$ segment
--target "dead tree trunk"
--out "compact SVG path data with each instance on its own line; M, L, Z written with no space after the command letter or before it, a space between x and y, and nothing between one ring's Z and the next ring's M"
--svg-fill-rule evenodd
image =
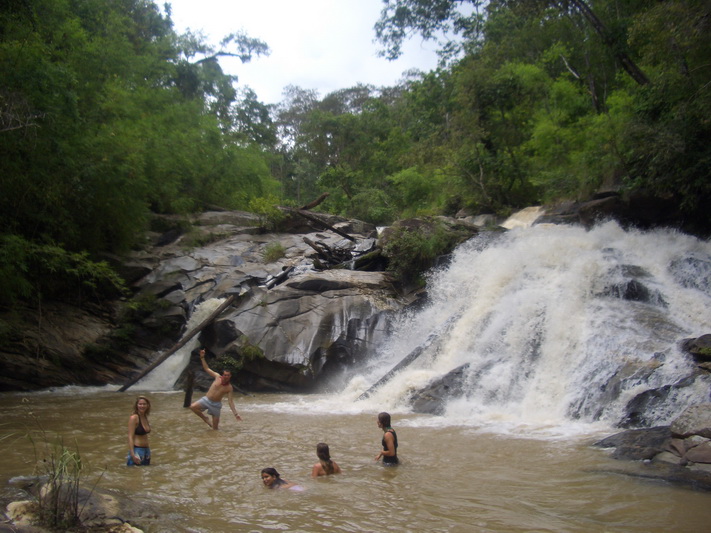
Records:
M208 325L230 305L233 303L237 295L231 295L206 319L194 329L189 332L177 343L166 352L160 356L152 363L137 375L131 379L119 389L119 392L123 392L153 370L163 362L171 355L181 348L198 333Z

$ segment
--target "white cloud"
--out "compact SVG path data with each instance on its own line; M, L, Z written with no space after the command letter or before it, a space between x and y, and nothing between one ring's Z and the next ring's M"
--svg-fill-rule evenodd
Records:
M220 59L224 70L239 77L238 84L250 86L265 103L275 103L281 100L284 86L296 85L306 89L317 89L321 97L332 91L362 83L378 86L388 86L396 84L404 71L415 68L425 71L435 68L437 61L434 44L412 40L406 46L404 56L393 62L377 56L378 45L373 43L374 33L373 27L382 9L383 0L171 0L172 16L176 31L182 32L189 28L194 31L202 30L212 44L216 44L225 35L242 30L251 37L265 41L272 51L270 56L256 58L246 65L233 58Z

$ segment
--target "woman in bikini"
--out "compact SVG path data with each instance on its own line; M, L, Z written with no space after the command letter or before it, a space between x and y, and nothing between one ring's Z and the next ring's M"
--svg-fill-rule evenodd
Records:
M139 396L135 402L133 414L130 416L128 424L128 450L127 465L132 466L137 465L146 466L150 464L151 453L149 446L148 434L151 430L148 418L150 411L150 401L145 396Z
M317 446L317 457L319 458L319 462L313 465L312 472L312 478L334 474L341 474L341 469L337 463L331 460L329 448L328 444L324 443L319 443Z

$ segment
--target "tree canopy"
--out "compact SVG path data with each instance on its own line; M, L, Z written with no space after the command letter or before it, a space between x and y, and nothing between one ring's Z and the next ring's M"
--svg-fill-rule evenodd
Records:
M71 254L126 250L142 239L150 213L188 213L212 204L227 208L246 208L252 198L272 194L279 188L269 172L270 150L275 145L275 130L265 106L250 93L239 99L234 77L223 73L217 58L232 54L244 61L269 52L267 44L242 34L229 35L215 48L196 34L177 35L173 29L169 9L166 14L148 0L11 0L0 4L0 178L3 190L0 201L0 258L7 258L11 242L15 248L19 240L38 253L25 254L26 262L1 264L0 269L11 269L20 279L29 277L41 252L59 249ZM9 301L20 292L8 287L2 300Z
M311 100L308 107L298 110L299 124L290 130L290 138L297 140L288 154L296 160L289 171L296 181L313 183L330 191L330 208L343 214L358 215L377 222L411 214L448 213L465 206L476 212L505 212L532 203L582 199L601 189L638 190L673 199L682 207L690 226L709 232L705 208L711 198L709 124L706 118L711 110L711 50L709 5L701 0L667 0L659 2L604 0L386 0L375 30L386 57L398 57L403 41L414 34L440 42L444 66L433 72L411 74L396 88L372 88L355 110L348 107L343 91ZM287 101L279 115L282 120L297 112ZM443 40L454 33L456 41Z
M0 235L0 305L45 294L50 289L40 280L48 271L64 271L69 288L76 276L96 288L119 286L95 259L101 252L120 252L138 244L152 213L183 214L214 207L268 211L274 203L301 205L328 191L328 200L318 208L380 224L413 215L453 214L463 207L478 213L500 213L536 203L582 199L602 189L641 190L677 201L690 225L709 232L711 107L711 11L704 0L488 0L384 0L381 17L374 29L385 57L398 57L403 41L413 34L440 41L442 64L432 72L408 72L395 87L354 86L322 96L311 88L287 87L282 103L270 107L220 67L220 57L235 56L245 62L270 51L266 44L243 33L228 35L216 46L194 32L175 33L168 5L164 10L148 0L8 0L0 5Z

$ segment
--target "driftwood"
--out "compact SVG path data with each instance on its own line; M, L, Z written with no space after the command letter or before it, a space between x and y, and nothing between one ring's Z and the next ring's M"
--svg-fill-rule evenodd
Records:
M163 362L171 355L181 348L198 333L217 318L227 307L233 303L237 295L231 295L206 319L194 329L189 332L176 344L158 358L136 376L131 379L119 389L119 392L123 392L153 370Z
M267 281L265 285L268 289L270 289L286 280L291 272L294 270L295 266L291 266L283 269L282 272Z
M306 212L302 210L296 209L291 209L291 211L324 228L330 230L339 235L345 238L354 242L357 240L347 233L340 230L334 227L315 216Z
M317 206L323 202L329 195L331 193L325 192L316 199L313 201L301 207L300 210L308 210L313 208Z
M357 400L366 399L375 391L393 378L397 373L411 364L421 356L435 341L439 340L441 336L449 330L452 326L461 316L461 311L449 317L445 322L429 335L425 341L413 350L404 358L366 391L359 396Z
M314 249L321 258L327 262L333 264L339 264L348 261L352 258L350 250L340 250L332 248L320 241L312 241L304 236L303 241L313 249Z

